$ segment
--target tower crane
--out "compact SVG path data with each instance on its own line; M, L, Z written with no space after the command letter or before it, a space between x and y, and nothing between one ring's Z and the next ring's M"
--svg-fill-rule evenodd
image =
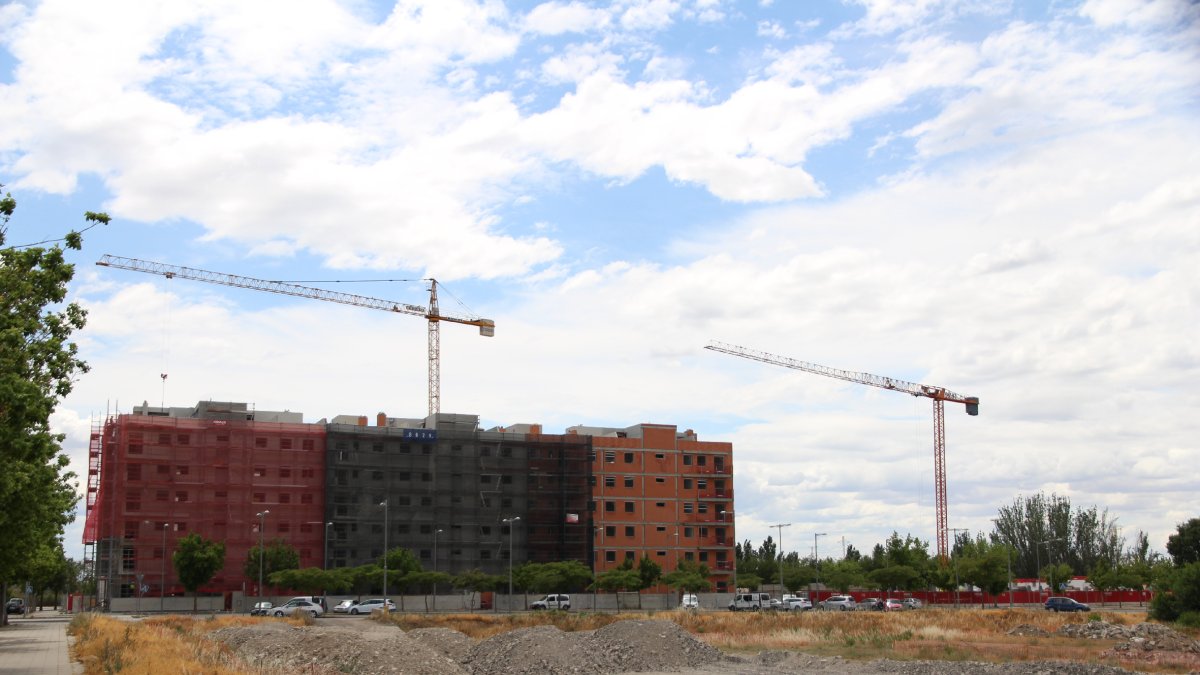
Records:
M428 307L346 293L308 287L286 282L272 281L105 254L96 264L103 266L161 275L169 279L176 277L216 284L338 303L422 317L428 320L428 411L431 416L440 412L440 322L449 322L479 327L481 336L493 337L495 333L495 321L477 317L461 317L442 314L439 309L437 295L437 280L430 278L430 297Z
M948 519L946 489L944 412L944 401L964 404L968 415L978 416L979 399L958 394L942 387L927 385L865 373L842 370L724 343L712 341L705 349L865 385L896 391L933 400L934 428L934 449L936 497L936 515L938 554L943 563L948 559L947 534Z

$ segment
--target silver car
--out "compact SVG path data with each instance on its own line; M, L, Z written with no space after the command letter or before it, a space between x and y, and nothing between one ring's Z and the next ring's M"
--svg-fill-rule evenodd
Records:
M276 617L291 616L297 613L302 613L307 614L313 618L323 615L324 611L320 605L307 600L297 599L293 599L285 604L269 610L271 614Z
M383 610L386 602L386 607L389 612L395 611L396 607L394 603L389 599L385 600L381 598L371 598L350 607L349 611L350 615L367 614L377 610Z
M827 610L831 610L852 611L856 609L857 604L853 597L848 595L833 595L821 602L822 609Z

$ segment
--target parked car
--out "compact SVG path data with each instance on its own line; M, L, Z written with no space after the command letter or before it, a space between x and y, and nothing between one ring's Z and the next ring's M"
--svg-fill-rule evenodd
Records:
M377 610L383 611L385 608L385 599L381 598L372 598L360 602L350 607L348 612L352 615L365 614L369 614ZM394 602L387 598L386 603L386 611L390 612L397 610Z
M825 610L831 610L852 611L856 609L857 604L853 597L848 595L833 595L821 602L821 608Z
M535 601L530 605L530 609L535 610L546 610L551 609L566 610L570 610L570 596L565 594L549 594L540 599Z
M298 596L291 598L295 600L305 600L321 606L323 611L328 611L326 599L324 596Z
M1045 603L1045 609L1050 611L1059 612L1077 612L1090 611L1090 606L1086 605L1068 597L1049 597Z
M341 602L333 608L333 612L338 613L349 613L352 607L358 604L358 600L348 599Z
M743 611L741 610L755 611L771 608L771 599L768 593L753 592L755 593L737 593L729 604L728 608L732 611Z
M264 616L268 615L273 607L273 604L269 601L262 601L255 604L250 611L250 616Z
M883 602L880 598L868 597L857 603L856 609L860 611L881 611L885 608Z
M901 600L896 598L889 598L883 601L883 611L903 611L905 608Z
M320 605L308 600L298 599L292 599L283 605L267 610L275 617L291 616L297 613L304 613L316 618L324 614L324 610Z
M794 596L788 597L785 596L784 604L783 608L787 611L804 611L811 610L813 606L811 602L808 598Z
M685 594L682 596L680 608L683 609L698 609L699 607L698 596L694 594Z
M9 614L25 614L25 606L23 598L10 598L6 604L6 612Z
M902 603L906 609L918 609L922 607L922 603L918 598L905 598Z

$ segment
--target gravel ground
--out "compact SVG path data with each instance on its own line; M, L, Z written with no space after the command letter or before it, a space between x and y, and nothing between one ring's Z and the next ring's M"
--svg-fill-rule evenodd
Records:
M622 675L633 673L653 675L787 675L805 673L856 675L894 674L1065 675L1117 675L1131 672L1118 668L1071 662L1022 662L996 664L956 661L853 661L794 652L770 651L751 657L726 655L696 638L673 622L660 620L633 620L617 622L595 631L565 632L551 625L514 630L478 642L452 629L430 628L407 631L371 621L331 622L305 627L269 621L249 626L223 628L209 635L228 646L250 665L267 670L304 670L314 673L445 675ZM1147 624L1125 627L1099 622L1063 625L1060 635L1085 639L1128 640L1115 646L1112 653L1147 653L1146 663L1154 662L1153 656L1195 658L1200 668L1200 643L1159 624ZM1019 625L1012 633L1026 634Z

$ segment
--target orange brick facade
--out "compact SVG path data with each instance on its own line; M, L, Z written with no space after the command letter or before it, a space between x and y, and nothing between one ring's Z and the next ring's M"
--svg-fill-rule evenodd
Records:
M593 468L592 508L595 537L594 568L598 573L616 567L629 557L636 562L646 555L666 572L674 570L680 560L694 560L709 566L716 591L733 589L734 531L732 444L727 442L703 442L690 430L680 433L674 425L643 424L624 429L571 428L568 433L592 434L594 451Z

